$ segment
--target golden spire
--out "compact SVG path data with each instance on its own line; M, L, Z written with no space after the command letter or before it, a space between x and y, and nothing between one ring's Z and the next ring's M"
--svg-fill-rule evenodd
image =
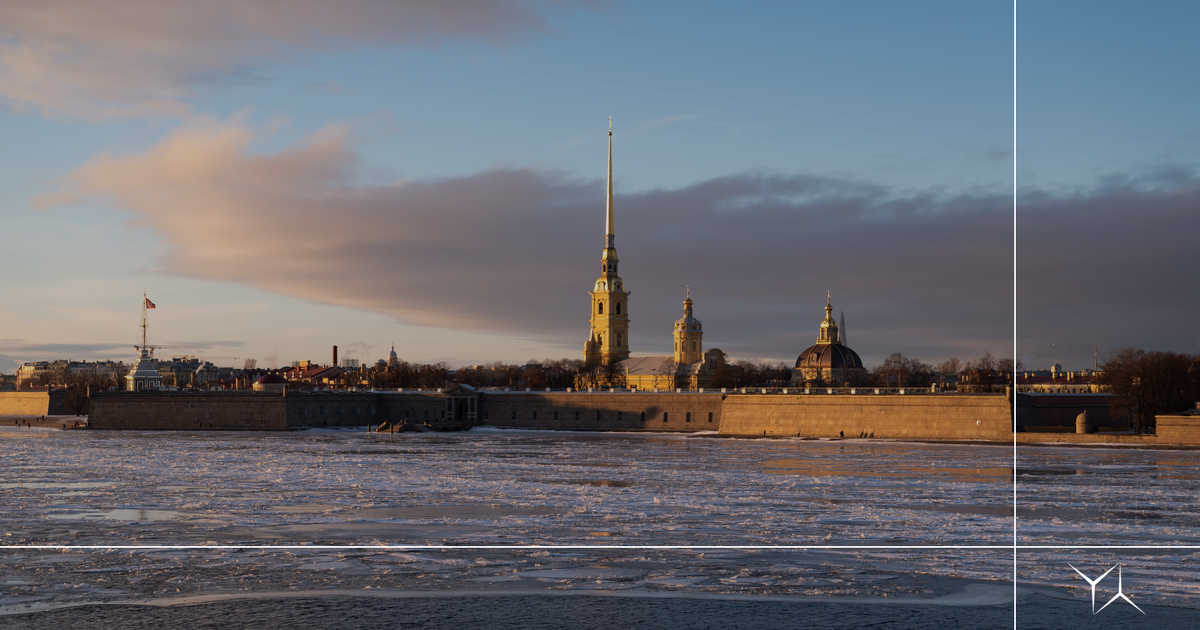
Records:
M612 151L612 118L609 116L608 149L608 162L607 185L606 210L606 247L610 248L614 247L615 235L614 228L613 203Z

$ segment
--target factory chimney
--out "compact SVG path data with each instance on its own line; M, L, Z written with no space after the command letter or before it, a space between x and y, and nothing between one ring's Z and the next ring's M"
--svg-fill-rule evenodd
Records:
M338 349L335 344L332 348L332 358L333 362L332 364L335 368L338 364Z

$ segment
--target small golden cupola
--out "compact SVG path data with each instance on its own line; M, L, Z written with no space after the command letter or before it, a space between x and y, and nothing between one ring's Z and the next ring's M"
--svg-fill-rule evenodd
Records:
M838 325L832 315L831 292L827 292L827 304L825 308L826 315L820 326L818 344L832 343L841 344Z

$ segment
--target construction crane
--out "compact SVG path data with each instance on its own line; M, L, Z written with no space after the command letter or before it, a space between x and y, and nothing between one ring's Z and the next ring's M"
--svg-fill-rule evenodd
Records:
M238 357L211 356L199 356L194 358L204 361L223 360L228 360L237 361Z

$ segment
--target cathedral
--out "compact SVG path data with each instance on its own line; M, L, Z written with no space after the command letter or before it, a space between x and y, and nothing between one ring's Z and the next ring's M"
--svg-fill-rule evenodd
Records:
M820 325L817 343L801 352L793 370L792 379L793 385L839 386L856 384L865 377L866 372L858 355L845 344L844 315L841 327L833 318L831 300L827 294L826 315Z
M669 356L630 357L629 340L629 289L618 273L618 260L615 244L612 163L612 137L611 119L608 137L608 160L605 245L601 256L602 272L589 293L591 298L590 335L584 346L585 363L592 367L607 366L607 386L622 386L645 390L682 388L692 390L706 386L717 368L724 365L725 355L717 348L704 352L702 325L694 316L689 286L684 303L684 316L674 323L674 354Z

